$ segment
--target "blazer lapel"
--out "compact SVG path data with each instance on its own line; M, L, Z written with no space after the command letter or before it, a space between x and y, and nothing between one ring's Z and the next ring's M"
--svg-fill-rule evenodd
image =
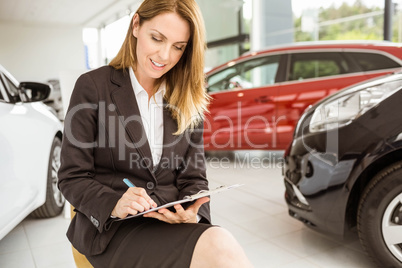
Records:
M112 75L112 81L117 87L112 90L111 94L111 98L116 107L116 110L119 115L120 123L122 123L133 144L129 145L135 147L144 161L147 161L146 165L152 174L153 168L152 157L149 144L147 139L136 98L131 83L128 73L124 73L120 70L113 70Z

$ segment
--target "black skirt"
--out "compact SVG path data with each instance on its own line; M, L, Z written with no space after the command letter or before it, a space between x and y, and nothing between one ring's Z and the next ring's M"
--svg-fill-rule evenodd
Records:
M189 268L193 252L196 244L202 233L213 225L200 223L178 224L170 224L151 218L146 218L140 217L124 221L106 249L102 254L86 257L95 268L125 268L123 267L131 268L135 267L142 268Z

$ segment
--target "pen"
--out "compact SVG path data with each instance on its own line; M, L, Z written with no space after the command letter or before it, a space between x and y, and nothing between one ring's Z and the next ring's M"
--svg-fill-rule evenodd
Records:
M135 187L135 186L129 179L125 178L124 177L123 182L129 187Z

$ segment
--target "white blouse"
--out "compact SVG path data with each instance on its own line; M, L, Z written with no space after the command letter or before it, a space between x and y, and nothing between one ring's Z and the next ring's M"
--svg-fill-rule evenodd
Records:
M165 83L162 83L159 89L155 94L155 99L153 95L149 100L148 94L145 90L139 83L136 77L132 68L130 66L129 72L132 85L134 92L138 105L142 122L146 135L150 148L151 153L154 167L158 164L161 158L163 147L163 97L165 93Z

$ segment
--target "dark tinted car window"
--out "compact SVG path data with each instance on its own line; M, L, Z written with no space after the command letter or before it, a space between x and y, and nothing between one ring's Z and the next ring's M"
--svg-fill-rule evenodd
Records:
M208 77L208 92L217 92L225 90L229 90L235 88L244 88L244 89L264 86L274 84L279 64L280 55L273 55L242 62L236 65L225 69Z
M363 71L367 71L383 69L396 68L401 67L401 65L384 55L371 53L349 52L348 55L350 55L357 63L361 68Z
M349 67L347 62L340 53L336 52L318 52L316 53L304 53L292 54L290 58L290 66L289 71L288 80L301 80L311 78L321 77L341 74L349 72Z

